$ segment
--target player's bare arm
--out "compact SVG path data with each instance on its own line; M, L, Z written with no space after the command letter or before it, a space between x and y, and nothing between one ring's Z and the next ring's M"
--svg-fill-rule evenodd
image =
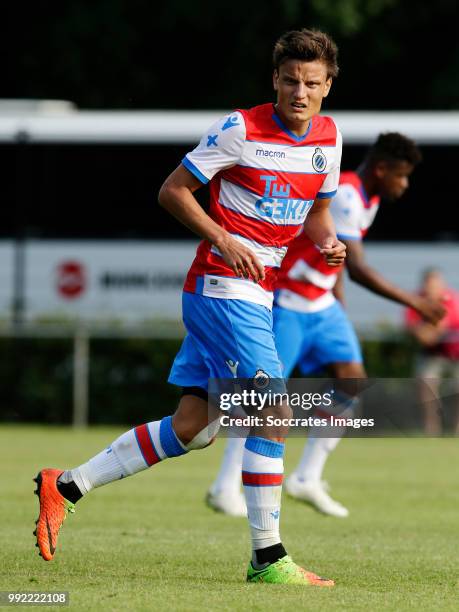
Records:
M346 266L352 280L377 294L399 303L413 308L428 322L434 324L441 320L445 313L445 309L440 302L428 299L414 293L406 291L389 281L366 263L364 249L361 240L346 240L347 251Z
M344 280L343 270L341 270L338 274L337 279L332 291L336 299L344 306L345 306Z
M346 248L345 244L337 239L333 219L329 210L330 198L321 199L317 198L306 219L304 226L304 230L306 234L314 243L318 245L328 264L332 266L338 266L342 264L346 256Z
M168 177L161 188L159 194L159 202L164 208L184 225L202 238L207 240L218 248L225 262L232 268L236 275L240 277L251 278L256 282L265 279L264 267L252 251L232 237L229 233L210 218L197 201L193 194L202 184L181 164Z

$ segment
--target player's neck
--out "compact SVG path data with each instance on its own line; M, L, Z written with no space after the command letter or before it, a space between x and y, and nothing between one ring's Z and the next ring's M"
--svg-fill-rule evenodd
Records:
M287 118L279 109L277 104L274 104L274 109L276 114L285 128L295 136L299 138L304 137L308 131L310 126L311 119L304 121L292 121Z
M357 168L356 172L360 178L362 182L363 188L368 199L372 198L374 196L378 195L377 187L376 182L373 177L370 169L366 165L362 164Z

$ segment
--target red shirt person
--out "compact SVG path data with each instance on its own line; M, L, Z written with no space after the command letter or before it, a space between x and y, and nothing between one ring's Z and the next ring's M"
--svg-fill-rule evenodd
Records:
M441 377L446 375L457 380L457 388L459 388L459 293L448 287L442 274L439 270L431 268L424 272L420 289L420 294L429 298L442 301L446 311L444 318L436 324L429 323L422 319L414 309L408 308L405 312L405 323L409 332L414 336L421 346L421 351L417 361L415 374L420 379L419 390L420 399L423 410L425 432L431 435L437 435L441 432L442 426L441 409L439 397L439 386ZM455 411L453 422L453 430L459 434L459 404Z

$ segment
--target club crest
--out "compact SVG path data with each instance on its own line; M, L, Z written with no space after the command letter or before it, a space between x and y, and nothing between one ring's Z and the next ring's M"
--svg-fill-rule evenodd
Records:
M258 369L255 374L253 382L255 386L259 389L263 389L267 387L269 385L270 379L269 375L263 370L262 369Z
M327 164L327 159L320 147L316 148L312 157L312 166L316 172L321 173L325 171Z

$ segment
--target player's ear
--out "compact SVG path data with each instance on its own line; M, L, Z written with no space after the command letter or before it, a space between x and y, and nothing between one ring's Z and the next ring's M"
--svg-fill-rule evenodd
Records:
M374 166L374 173L378 179L382 179L385 175L387 170L387 162L383 161L377 161Z
M278 86L279 74L277 69L274 69L273 74L273 87L276 92L278 91Z
M332 82L332 77L328 77L325 84L324 93L323 98L327 97L329 92L331 88Z

